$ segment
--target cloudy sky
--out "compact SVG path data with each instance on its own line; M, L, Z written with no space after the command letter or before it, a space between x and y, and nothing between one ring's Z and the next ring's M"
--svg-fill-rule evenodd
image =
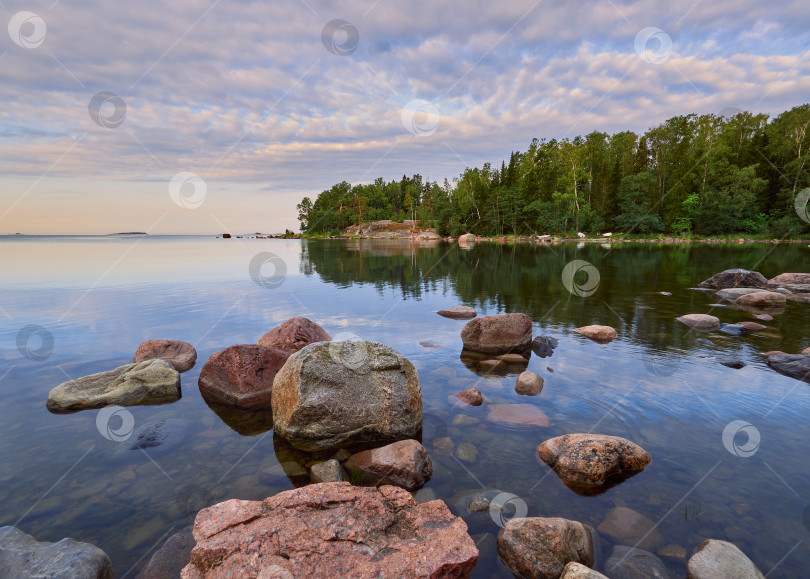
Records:
M505 4L479 1L305 0L250 2L236 0L116 1L84 0L0 1L0 19L9 26L0 32L0 233L106 233L116 231L167 233L272 232L297 227L295 203L342 180L357 183L415 173L440 181L486 161L498 162L514 150L525 150L533 137L570 137L596 130L645 130L676 114L718 112L732 108L775 114L810 100L810 13L805 0L702 0L662 3L649 0L513 0Z

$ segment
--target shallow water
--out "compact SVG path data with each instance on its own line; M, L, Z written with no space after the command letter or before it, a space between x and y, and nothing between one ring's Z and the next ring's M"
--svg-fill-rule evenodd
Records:
M433 456L434 476L419 495L434 493L456 509L462 495L486 488L515 494L530 516L564 516L597 526L613 506L626 505L657 522L662 544L678 544L690 552L705 537L735 541L769 577L805 578L810 567L810 463L808 459L810 386L770 371L760 351L779 350L795 353L810 345L810 304L790 303L765 329L740 337L690 331L673 318L686 313L712 313L727 322L755 319L751 313L714 306L710 295L690 288L715 272L732 267L756 268L769 278L784 271L807 271L810 251L806 245L577 245L533 246L478 244L465 250L457 245L376 241L222 240L198 237L99 238L0 238L0 387L6 402L1 406L0 525L15 525L40 540L54 541L66 536L98 545L112 557L117 577L134 577L168 536L191 523L199 507L229 498L260 499L303 482L286 476L277 464L305 458L275 439L266 420L213 411L201 397L196 382L206 357L233 343L254 343L261 334L291 316L304 315L321 324L334 337L357 336L397 348L418 367L426 410L423 442ZM98 410L56 416L44 408L48 391L63 381L129 363L139 343L152 337L192 342L200 354L195 368L182 375L183 398L174 404L129 408L137 429L156 420L172 419L171 443L139 450L105 438L97 426ZM460 361L462 321L444 319L433 312L456 305L471 305L481 314L524 311L533 318L535 335L552 335L561 342L550 358L532 357L528 367L546 380L540 397L520 397L514 391L515 375L481 377ZM568 489L535 455L537 444L554 435L588 431L624 436L643 446L654 458L645 471L597 496L581 496ZM448 404L447 395L469 387L478 387L491 401L528 403L539 407L552 419L550 428L514 432L485 422L486 407L459 410ZM511 577L494 550L499 525L485 512L464 515L482 553L475 577ZM740 458L724 447L723 429L735 419L752 423L762 437L754 455ZM586 260L598 270L599 279L592 296L571 295L560 276L571 260ZM433 438L446 437L477 446L477 460L470 464L431 449ZM617 341L601 346L571 332L576 326L607 323L620 331ZM272 252L275 257L251 277L250 263L261 252ZM19 331L30 324L45 328L17 348ZM716 362L721 357L741 358L748 366L737 371ZM673 576L685 576L685 565L668 560ZM602 537L603 558L610 554L611 540ZM574 282L589 288L582 273Z

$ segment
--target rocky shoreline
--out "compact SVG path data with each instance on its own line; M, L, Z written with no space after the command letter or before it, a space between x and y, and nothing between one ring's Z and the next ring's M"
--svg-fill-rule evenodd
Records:
M450 502L420 490L434 474L432 455L450 455L462 462L475 462L478 449L468 442L457 445L448 437L432 438L430 449L422 445L423 413L421 384L412 362L385 344L358 340L334 341L320 325L297 316L263 334L255 344L233 344L208 357L197 384L205 401L237 413L262 414L274 429L305 461L280 464L286 474L311 483L258 501L227 500L198 511L193 527L171 536L142 571L141 579L178 576L189 579L228 577L280 578L304 576L403 577L469 577L480 554L462 514L486 512L499 527L496 552L515 575L534 578L669 577L673 559L690 579L763 578L763 574L733 542L710 538L690 548L666 544L654 521L625 505L612 508L598 527L554 516L526 517L524 513L507 514L505 493L485 491ZM480 413L480 420L528 433L536 439L536 456L571 492L588 497L601 494L633 477L641 477L655 458L630 439L596 432L552 434L553 421L535 401L542 395L544 379L527 369L530 356L550 357L559 342L556 336L533 336L533 320L524 313L507 313L479 317L473 307L461 306L435 312L448 320L462 320L460 361L483 376L513 374L515 392L529 402L513 404L491 399L472 388L449 396L449 407ZM132 364L60 384L48 396L47 408L53 412L168 403L180 397L180 374L194 367L198 356L192 344L169 340L148 340L137 349ZM55 544L43 543L11 526L0 529L0 576L113 577L109 557L94 546L65 539ZM754 271L737 269L721 272L698 284L712 299L723 300L765 322L784 312L788 303L810 303L810 273L785 273L769 279ZM693 330L741 336L766 326L755 321L724 324L717 316L687 312L676 319ZM800 353L768 352L768 364L777 372L810 383L810 351ZM620 333L612 327L591 325L572 329L570 339L594 342L607 349ZM140 432L131 449L163 445L169 425L157 423ZM603 540L613 547L610 553L602 552Z

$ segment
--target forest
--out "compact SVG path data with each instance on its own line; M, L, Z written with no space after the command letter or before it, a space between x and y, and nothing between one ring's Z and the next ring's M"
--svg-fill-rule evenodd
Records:
M307 197L297 206L302 233L334 235L349 226L371 221L415 219L443 235L454 236L468 232L488 236L616 232L643 235L713 236L731 234L764 235L779 237L810 234L807 211L797 211L796 199L810 183L810 104L800 105L775 117L743 111L727 116L713 114L676 116L640 135L630 131L609 134L597 131L570 139L534 139L525 152L514 152L498 166L468 167L452 180L430 181L417 174L388 182L379 177L373 183L353 185L344 181L320 193L314 201Z

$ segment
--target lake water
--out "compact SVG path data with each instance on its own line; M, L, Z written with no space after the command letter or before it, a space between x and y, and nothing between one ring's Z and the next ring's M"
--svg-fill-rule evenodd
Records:
M805 578L810 568L810 420L810 385L770 371L761 352L776 349L795 354L810 345L810 304L792 303L764 329L740 337L691 331L674 319L685 313L712 313L725 322L756 320L751 313L714 305L711 296L691 288L713 273L732 267L754 268L767 276L808 269L810 250L806 245L676 245L642 244L530 246L488 243L465 249L457 245L377 241L315 241L152 237L0 237L0 388L5 402L0 406L0 525L15 525L39 540L55 541L66 536L96 544L111 557L118 577L134 577L168 536L191 523L199 507L230 498L259 499L306 482L286 476L278 463L307 459L274 437L266 416L239 417L207 406L196 384L203 362L214 352L236 343L254 343L261 334L290 317L300 314L318 322L334 337L356 336L390 345L410 359L419 371L425 408L423 440L434 461L434 475L425 488L455 509L462 495L490 488L514 494L529 516L562 516L598 526L613 506L628 506L658 523L659 543L680 545L689 552L706 537L734 541L770 577ZM183 398L172 405L129 407L137 429L156 420L171 419L172 435L166 445L136 451L101 435L95 410L63 415L50 414L44 406L49 390L64 381L129 363L139 343L156 337L192 342L200 355L194 369L182 375ZM469 304L481 314L525 311L534 321L534 334L557 337L560 345L548 359L532 356L528 367L545 378L545 389L535 398L515 394L515 374L482 377L462 364L460 332L465 322L441 318L435 310ZM589 431L626 437L644 447L654 458L645 471L597 496L582 496L568 489L536 455L536 445L555 435ZM539 406L552 420L548 429L511 431L485 421L486 406L459 410L449 404L448 395L475 386L494 402L520 402ZM494 550L499 525L486 512L464 515L482 554L474 577L511 577ZM737 456L722 432L733 420L747 421L760 433L761 443L752 456ZM449 436L455 444L472 443L479 450L475 462L467 463L433 450L432 439ZM574 278L584 296L573 295L562 281L563 268L575 259L591 263L599 278ZM601 323L617 328L620 338L604 346L572 333L574 327ZM730 356L748 364L738 371L717 363ZM685 564L667 560L674 577L685 576ZM610 553L611 539L602 537L603 557Z

